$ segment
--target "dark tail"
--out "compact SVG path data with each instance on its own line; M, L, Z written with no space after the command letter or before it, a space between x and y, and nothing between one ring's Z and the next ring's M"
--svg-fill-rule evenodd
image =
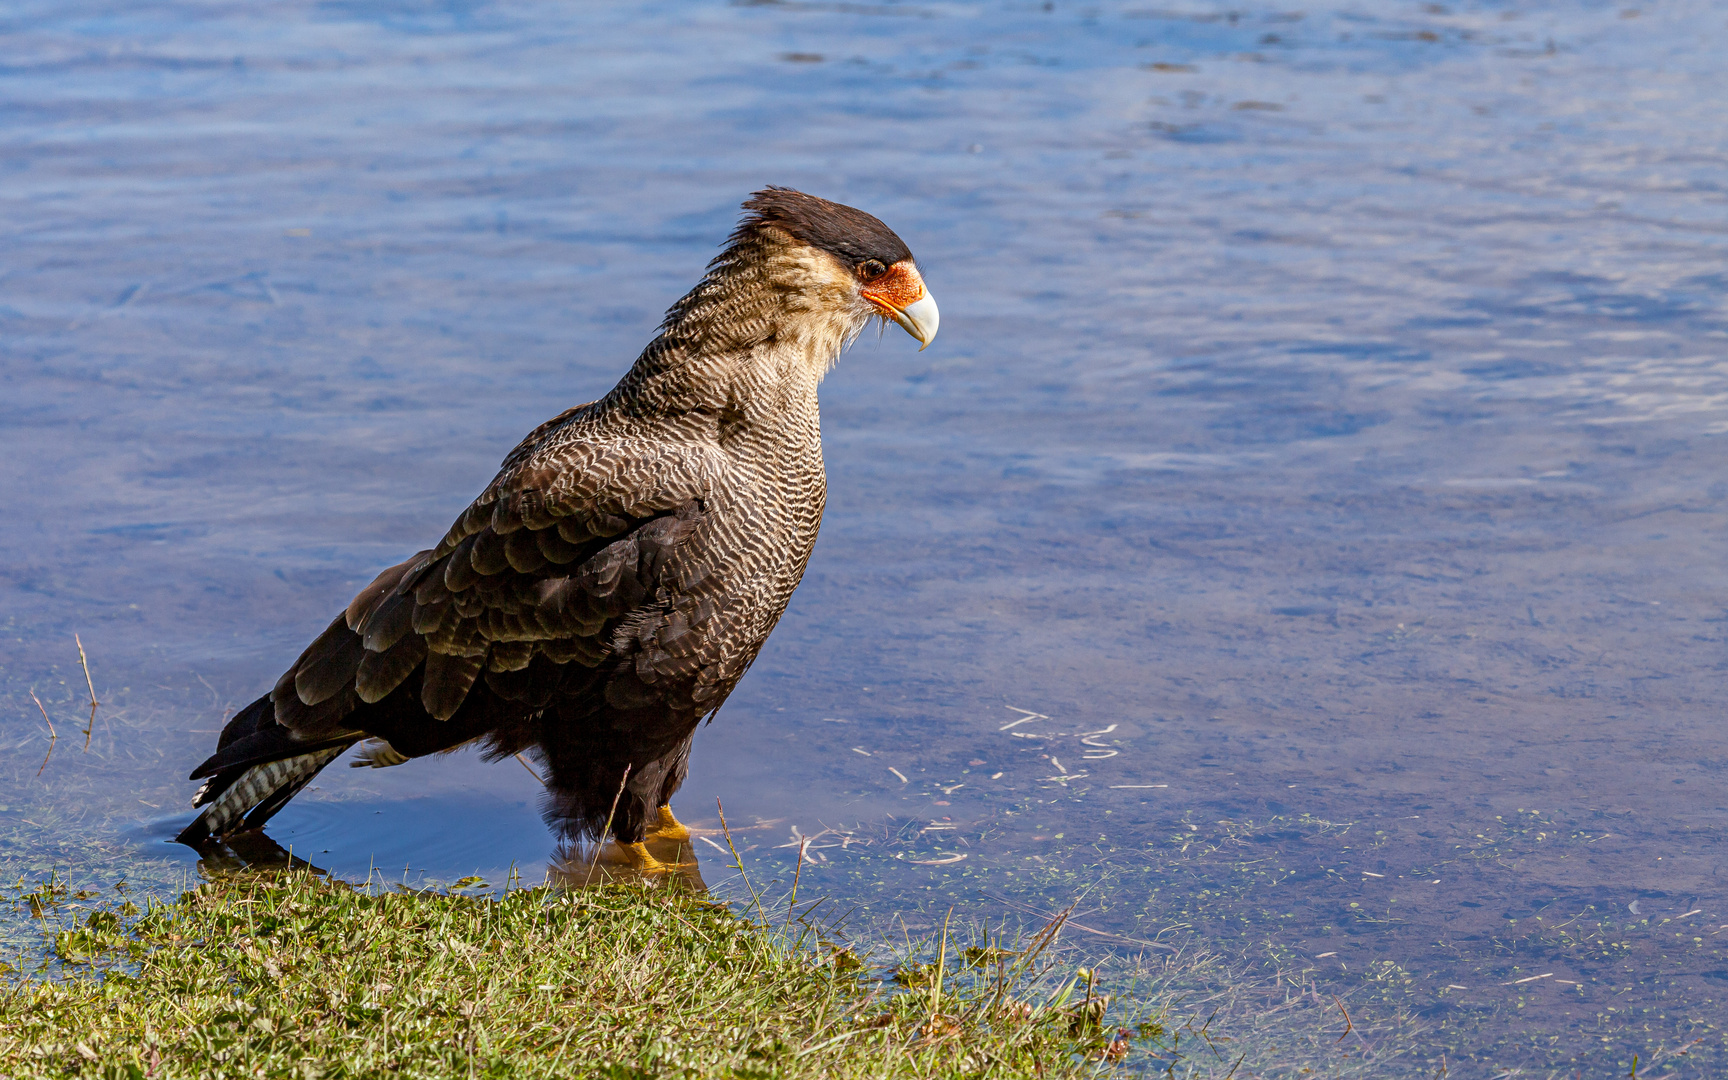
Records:
M275 723L272 701L267 694L241 711L227 724L219 740L217 753L192 772L191 779L209 778L193 797L192 806L206 809L176 837L177 841L200 849L233 833L260 828L328 764L363 736L347 731L312 743L295 740L287 729Z

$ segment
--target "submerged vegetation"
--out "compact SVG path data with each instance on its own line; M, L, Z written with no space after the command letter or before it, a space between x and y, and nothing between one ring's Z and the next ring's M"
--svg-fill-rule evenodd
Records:
M89 904L53 881L13 896L51 938L53 955L30 970L11 970L0 1002L0 1071L11 1077L335 1077L380 1075L534 1077L1081 1077L1126 1073L1194 1077L1300 1075L1329 1058L1331 1075L1348 1075L1370 1066L1352 1045L1337 1049L1318 1003L1298 995L1248 1017L1222 996L1191 993L1170 976L1204 969L1206 957L1180 959L1132 995L1132 1015L1103 994L1098 974L1059 945L1062 918L1010 942L955 926L900 953L859 953L807 918L751 919L687 889L620 882L568 892L529 887L480 896L348 885L303 870L226 876L141 910L120 893ZM1305 1030L1307 1063L1289 1063L1288 1021Z

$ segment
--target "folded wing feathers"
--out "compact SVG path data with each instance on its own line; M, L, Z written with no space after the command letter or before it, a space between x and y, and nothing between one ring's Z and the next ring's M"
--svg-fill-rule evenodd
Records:
M338 617L303 653L295 665L294 689L301 703L308 706L317 706L350 685L365 650L362 640L349 626L343 617Z
M510 566L506 553L506 538L489 528L476 534L470 555L472 566L475 572L482 576L491 576L501 573Z
M413 613L411 625L416 635L431 635L440 629L446 617L453 610L451 599L448 594L441 591L435 600L417 600Z
M459 593L473 586L480 579L480 573L475 568L472 557L473 549L478 540L479 533L474 533L466 537L451 550L446 559L443 580L445 589L450 593ZM431 576L422 588L432 588Z
M563 537L561 524L558 528L546 528L531 533L542 556L549 562L556 565L566 565L575 561L585 553L585 549L580 542L570 542Z
M426 711L437 720L448 720L460 707L485 663L485 655L451 655L433 651L427 654L422 686L421 702Z
M354 689L349 687L317 704L309 706L302 702L291 686L286 694L271 695L275 722L306 738L315 738L329 735L342 727L342 720L362 704Z
M364 646L369 652L382 652L391 648L412 629L416 600L412 595L404 595L394 591L379 600L357 629L362 638Z
M381 700L403 682L428 655L427 639L417 634L407 634L383 652L368 651L360 663L355 678L355 692L361 701L370 704Z
M534 531L523 529L509 535L505 543L505 556L510 567L521 574L532 574L547 566L551 560L542 552Z
M438 547L381 572L305 651L272 693L276 721L299 733L336 730L339 720L363 703L379 702L420 670L420 702L440 721L455 714L482 670L503 677L526 671L539 655L556 670L572 661L588 669L603 661L612 646L600 638L609 622L652 601L673 551L693 533L703 516L703 498L720 466L647 439L598 445L572 444L518 459L459 517ZM690 632L712 620L711 605L655 619L656 642L635 659L643 679L693 669L700 636ZM704 578L706 568L689 563L680 568L677 584L687 588Z
M344 620L350 629L357 629L367 613L373 609L379 599L394 589L415 560L390 567L379 573L374 580L354 597L344 613Z
M596 538L598 534L589 528L589 519L585 517L580 518L570 517L559 522L556 530L559 538L571 545L579 547Z
M525 640L499 641L494 643L487 657L487 670L494 672L509 672L525 669L532 659L534 652L534 642Z

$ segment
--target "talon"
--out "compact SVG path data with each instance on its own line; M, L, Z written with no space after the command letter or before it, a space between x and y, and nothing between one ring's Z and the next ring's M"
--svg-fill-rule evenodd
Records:
M687 827L676 819L669 805L663 805L658 808L658 823L655 830L658 836L668 839L683 841L691 839L691 832Z

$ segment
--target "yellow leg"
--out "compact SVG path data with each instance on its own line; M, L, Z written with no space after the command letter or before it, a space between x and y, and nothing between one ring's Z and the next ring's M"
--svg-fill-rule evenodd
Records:
M618 844L620 851L631 868L642 873L648 873L672 871L677 868L661 862L652 855L643 843Z
M688 828L676 819L669 805L664 805L658 808L658 823L654 830L658 836L666 839L682 841L690 839L691 834Z

